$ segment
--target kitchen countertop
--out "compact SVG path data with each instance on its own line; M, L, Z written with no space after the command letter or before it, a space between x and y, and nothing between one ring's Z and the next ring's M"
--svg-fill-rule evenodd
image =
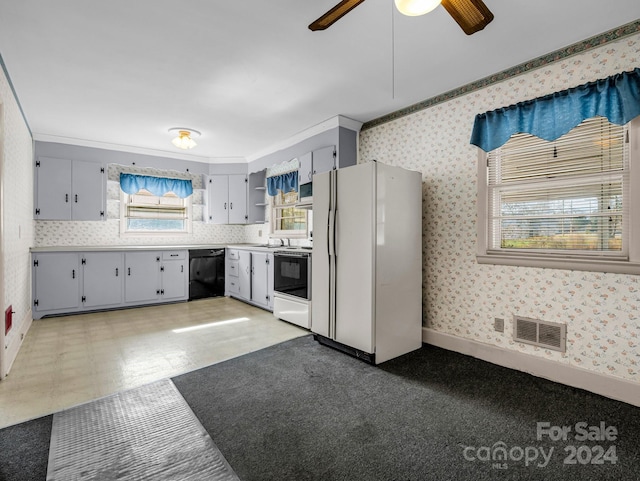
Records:
M311 248L305 248L298 246L288 246L257 244L201 244L195 245L191 244L189 245L124 245L102 246L54 246L34 247L29 250L33 253L44 252L89 252L112 251L142 251L165 250L214 249L229 248L257 251L274 252L280 250L311 252Z
M306 252L311 253L311 247L295 246L266 245L262 244L232 244L227 246L228 248L253 251L272 252L283 251Z
M154 250L178 250L201 249L219 249L227 247L227 244L202 244L198 245L124 245L102 246L67 246L35 247L30 249L31 252L83 252L106 251L145 251Z

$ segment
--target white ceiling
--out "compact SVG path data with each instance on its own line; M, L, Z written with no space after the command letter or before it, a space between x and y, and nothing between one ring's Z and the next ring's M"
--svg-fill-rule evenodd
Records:
M622 25L640 19L639 0L484 0L496 17L485 30L467 37L442 7L423 17L405 17L395 11L392 0L368 0L324 32L311 32L306 26L334 5L338 0L255 0L233 1L211 0L92 0L0 0L0 51L35 139L91 144L176 155L185 153L170 145L169 127L189 127L203 132L197 147L187 153L194 161L227 161L233 158L251 158L299 132L340 114L363 123Z

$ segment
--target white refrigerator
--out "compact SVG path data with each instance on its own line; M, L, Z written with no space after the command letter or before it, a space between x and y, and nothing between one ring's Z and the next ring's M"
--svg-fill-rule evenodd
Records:
M421 347L422 317L422 183L421 173L374 162L369 162L313 176L313 224L311 329L318 341L377 364L417 349Z

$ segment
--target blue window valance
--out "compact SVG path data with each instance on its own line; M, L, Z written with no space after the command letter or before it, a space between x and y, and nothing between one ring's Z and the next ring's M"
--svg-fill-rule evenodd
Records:
M573 88L485 113L476 116L470 143L488 152L501 146L515 133L528 133L548 141L552 141L567 133L586 119L597 116L606 117L611 123L622 125L640 115L640 67L631 71L622 73Z
M170 178L147 176L132 174L120 173L120 185L122 190L128 194L135 194L143 188L156 196L162 196L168 192L172 192L180 198L185 198L189 196L193 193L192 180L187 180Z
M267 191L270 196L276 196L279 190L285 193L293 191L298 191L298 171L293 171L287 173L267 178Z

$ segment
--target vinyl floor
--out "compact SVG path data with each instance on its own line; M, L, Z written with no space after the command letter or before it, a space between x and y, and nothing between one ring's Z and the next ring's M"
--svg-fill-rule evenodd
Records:
M220 297L173 304L41 319L34 321L8 376L0 382L0 428L13 425L121 391L187 372L307 334L305 330L275 318L271 313L230 298Z

